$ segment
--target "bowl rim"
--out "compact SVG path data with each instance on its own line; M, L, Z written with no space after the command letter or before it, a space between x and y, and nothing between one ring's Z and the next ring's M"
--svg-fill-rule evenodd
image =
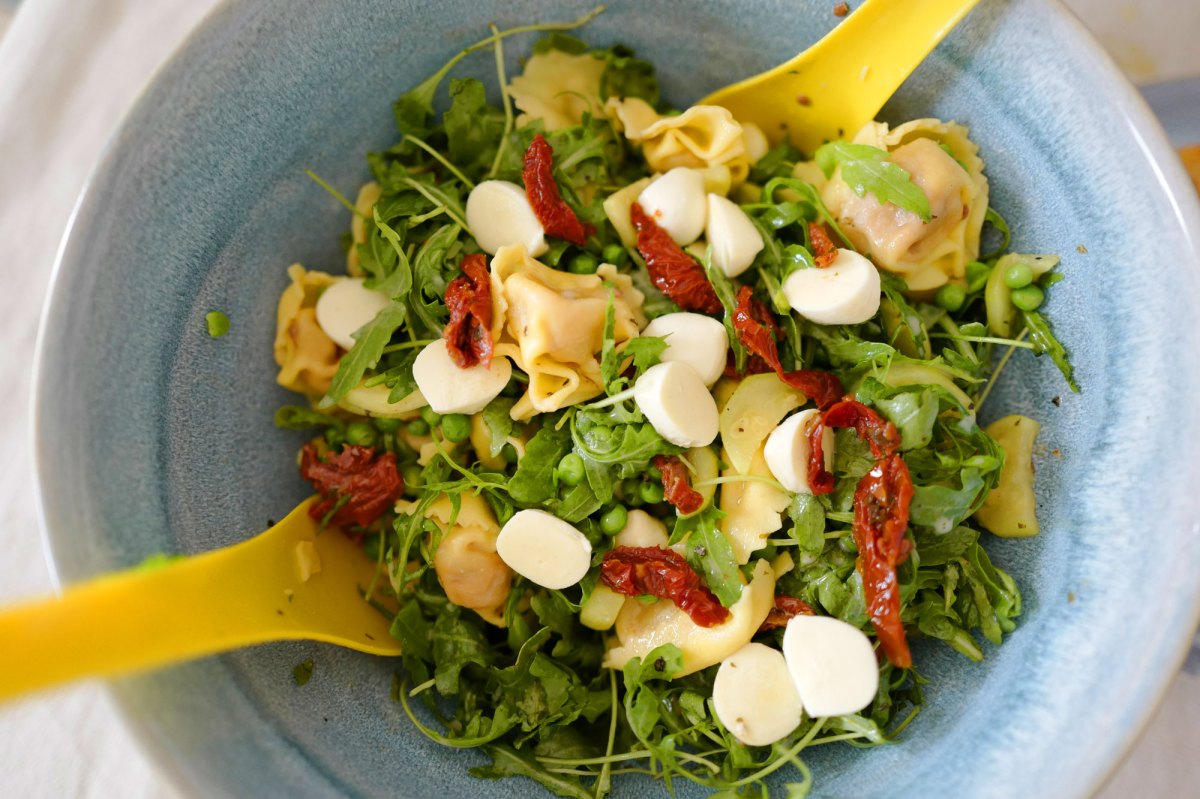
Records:
M147 95L192 49L193 45L245 0L217 0L160 64L150 71L101 149L73 205L57 248L39 318L31 376L29 438L34 478L34 504L41 547L53 589L59 595L65 586L57 565L55 538L48 523L44 484L49 478L41 442L43 423L41 396L49 387L43 387L47 333L52 310L62 301L64 265L82 212L115 150L129 133L129 122L146 100ZM1082 56L1089 60L1109 92L1115 107L1153 169L1155 181L1170 203L1192 257L1192 267L1200 269L1200 200L1164 127L1147 100L1074 11L1061 0L1048 0L1046 6L1073 34ZM1077 795L1081 797L1096 795L1126 761L1156 714L1194 643L1200 623L1200 574L1191 587L1190 626L1178 634L1174 648L1163 646L1167 657L1159 658L1155 667L1147 670L1150 698L1134 715L1134 721L1108 740L1110 756L1103 767L1092 769ZM153 768L180 796L202 796L198 785L165 743L124 697L118 681L102 680L101 693ZM1197 81L1198 76L1164 83Z

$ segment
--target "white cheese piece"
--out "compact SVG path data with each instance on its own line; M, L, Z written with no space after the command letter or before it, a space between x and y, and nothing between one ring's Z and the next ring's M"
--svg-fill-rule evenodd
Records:
M794 272L784 281L783 291L791 307L803 317L820 324L857 324L867 321L877 313L880 303L881 283L878 271L868 259L850 250L840 248L836 258L828 267L803 269Z
M353 334L375 318L389 303L389 298L382 293L365 288L361 278L346 278L337 281L324 290L316 302L315 310L316 320L322 331L342 349L349 350L355 345Z
M511 376L511 365L508 359L503 357L494 357L490 367L478 365L464 369L458 367L451 358L444 339L439 339L424 347L413 363L413 375L419 390L433 411L440 414L460 413L469 414L479 412L504 389Z
M700 376L691 366L678 360L654 365L638 379L634 389L634 401L655 430L668 441L682 447L706 446L716 438L719 428L719 416L716 404Z
M767 137L760 127L753 123L741 122L744 147L751 164L755 163L769 152L770 146Z
M586 537L572 525L547 512L529 509L520 511L513 515L500 531L496 541L496 550L502 560L514 571L538 585L559 591L576 584L585 576L590 566L592 548Z
M656 318L642 331L641 336L666 337L667 347L661 357L661 362L678 361L693 367L707 387L713 385L722 375L726 365L729 342L725 326L717 320L701 314L680 312L667 314Z
M871 642L862 631L838 619L819 616L797 616L788 621L783 638L783 654L805 710L813 717L834 716L857 712L867 706L876 697L879 673L877 662Z
M629 510L626 526L615 536L614 542L616 546L639 547L652 547L667 548L669 539L666 524L642 510Z
M705 233L711 252L712 264L721 270L728 277L735 277L746 271L764 246L760 233L746 214L737 204L719 194L711 193L707 195L707 219Z
M783 655L777 650L760 643L749 643L723 661L718 669L713 686L712 699L715 713L725 727L742 743L752 746L767 746L785 737L795 730L802 718L803 708Z
M525 189L511 182L494 180L479 183L469 194L466 206L466 221L480 247L489 254L495 254L501 247L520 244L524 246L529 255L535 258L547 252L544 229L528 199Z
M704 178L701 171L677 166L655 179L638 195L637 201L644 211L655 220L658 227L666 231L677 244L684 246L698 239L705 227L706 209Z
M808 469L811 450L809 435L820 414L818 409L806 409L787 418L768 436L764 449L765 460L773 476L788 490L795 493L812 493L809 483ZM824 467L827 471L832 470L835 441L833 428L824 427L821 441L824 460Z

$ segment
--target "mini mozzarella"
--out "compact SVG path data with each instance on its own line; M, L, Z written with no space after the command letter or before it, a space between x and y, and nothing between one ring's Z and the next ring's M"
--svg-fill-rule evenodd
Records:
M802 316L820 324L856 324L867 321L877 313L880 303L881 283L878 271L868 259L850 250L840 248L836 258L828 267L803 269L792 273L783 283L783 291L791 307Z
M525 189L511 182L494 180L479 183L469 194L466 206L466 221L479 246L487 253L494 254L503 246L522 244L531 257L537 257L547 252L544 229L528 199Z
M639 547L652 547L667 548L669 539L666 524L642 510L629 510L626 526L615 536L614 542L616 546Z
M349 350L356 344L353 334L375 318L389 303L389 298L382 293L365 288L363 278L345 278L330 285L318 298L315 309L317 323L327 336L343 349Z
M725 325L710 317L694 313L680 312L663 315L652 320L642 332L642 336L666 337L667 347L661 355L661 362L679 361L690 366L699 374L706 386L711 386L720 378L726 365L729 342Z
M749 643L723 661L718 669L713 685L712 700L716 715L733 736L746 745L766 746L784 738L796 729L802 718L803 707L783 656L779 651L761 643Z
M433 411L440 414L458 413L469 414L481 411L507 384L511 376L511 365L508 359L503 357L493 357L490 367L478 365L464 369L459 367L451 358L444 339L438 339L422 349L413 364L413 375L419 390Z
M879 675L877 661L870 641L862 631L838 619L819 616L797 616L788 621L783 638L783 656L805 709L811 717L834 716L857 712L867 706L876 697Z
M684 447L706 446L715 439L719 431L719 416L716 404L700 376L692 367L681 361L670 361L652 366L637 381L634 388L634 401L655 430L668 442Z
M809 483L808 469L811 450L809 434L820 413L818 409L807 409L789 417L776 427L767 438L764 448L764 458L771 473L787 490L796 493L812 493ZM835 441L833 428L825 427L822 432L822 449L824 460L824 468L828 471L832 470Z
M721 270L727 277L735 277L746 271L764 246L761 235L745 212L734 202L718 194L710 193L707 197L707 219L705 233L711 252L712 264Z
M576 584L584 577L590 568L592 548L586 537L572 525L547 512L529 509L516 512L502 528L496 540L496 550L501 559L514 571L538 585L549 589L560 590Z
M637 201L644 211L653 218L658 226L669 234L676 243L684 246L696 240L704 230L706 218L706 206L704 180L701 171L678 166L655 179L639 194Z
M759 126L753 123L742 123L743 141L747 156L751 163L755 163L768 153L770 148L769 142L765 134Z

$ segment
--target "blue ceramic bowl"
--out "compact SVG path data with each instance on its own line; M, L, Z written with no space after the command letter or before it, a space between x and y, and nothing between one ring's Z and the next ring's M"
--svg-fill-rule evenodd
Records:
M808 753L819 796L1082 796L1096 787L1141 727L1180 661L1196 621L1200 591L1200 467L1198 419L1197 206L1145 105L1071 16L1044 0L985 1L918 71L884 112L891 121L932 114L969 123L988 161L994 203L1011 220L1019 251L1062 253L1065 276L1049 310L1074 359L1083 394L1071 395L1050 363L1022 355L1006 372L989 412L1020 411L1044 421L1038 465L1042 536L1029 541L990 541L991 556L1023 586L1027 610L1017 631L978 666L937 645L917 647L917 666L931 681L927 706L897 745L865 751L832 745ZM363 154L394 139L389 102L495 23L505 26L578 16L592 1L463 0L426 4L403 0L240 0L222 5L158 77L125 124L84 195L63 250L42 339L38 384L37 450L44 521L58 575L67 582L126 566L159 551L198 552L242 540L283 515L306 493L293 465L297 437L272 427L272 410L292 398L274 385L271 349L275 304L290 262L338 272L347 214L304 175L308 168L349 192L367 176ZM530 782L478 783L465 774L478 756L433 745L415 732L388 694L395 663L313 643L263 646L120 682L114 691L144 746L185 791L207 796L519 797L538 791ZM777 63L817 38L835 22L830 1L640 0L617 3L582 34L595 43L626 42L659 64L666 98L683 105L718 86ZM216 341L206 335L204 315L213 308L228 312L232 333ZM662 796L661 785L621 781L617 796ZM309 656L316 665L311 682L298 688L290 670ZM466 67L493 84L490 57L481 56ZM510 69L530 43L510 41Z

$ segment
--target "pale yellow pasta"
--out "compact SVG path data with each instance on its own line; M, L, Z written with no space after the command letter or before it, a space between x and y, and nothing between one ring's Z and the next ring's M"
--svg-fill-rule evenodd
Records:
M357 213L352 216L351 223L351 244L347 253L347 273L353 276L364 276L359 260L358 245L365 243L366 239L366 219L373 216L374 208L382 193L381 185L372 181L362 186L356 199L355 206Z
M880 268L903 275L911 291L931 291L950 281L963 282L966 264L978 257L981 230L988 208L988 185L976 144L970 141L967 128L956 123L920 118L890 130L885 123L870 122L854 138L854 143L874 146L890 152L892 161L904 168L929 199L932 215L930 222L924 222L914 213L880 201L869 192L859 198L837 171L822 189L822 198L856 248L868 255Z
M765 547L770 534L783 528L782 515L790 503L791 495L775 482L764 458L762 444L756 451L746 472L740 473L731 468L723 470L722 477L749 476L750 480L726 482L721 486L719 506L725 515L720 519L719 528L728 540L739 565L747 563L752 553Z
M603 113L603 102L600 96L600 81L606 62L591 55L572 55L556 49L532 56L527 62L523 74L513 78L508 88L508 93L522 113L517 119L518 127L539 118L547 131L554 131L580 124L586 112L598 116Z
M274 357L280 368L277 378L278 384L288 389L312 396L325 395L338 366L340 355L339 348L323 331L316 320L315 305L320 294L338 278L325 273L305 270L300 264L294 264L287 270L291 283L281 294L277 309L277 328L274 346Z
M742 127L727 109L716 106L694 106L676 116L661 116L646 102L638 98L608 98L605 108L630 141L640 145L648 165L654 172L664 172L676 167L696 168L722 166L729 168L733 185L739 184L747 177L751 164Z
M531 258L521 245L501 248L491 261L494 355L510 358L529 378L527 390L514 406L511 417L525 420L537 413L551 412L598 395L602 390L599 357L603 344L605 314L610 292L605 283L614 285L614 340L618 347L637 335L645 320L641 310L643 295L633 287L631 279L610 265L602 265L596 275L578 275L552 269Z

